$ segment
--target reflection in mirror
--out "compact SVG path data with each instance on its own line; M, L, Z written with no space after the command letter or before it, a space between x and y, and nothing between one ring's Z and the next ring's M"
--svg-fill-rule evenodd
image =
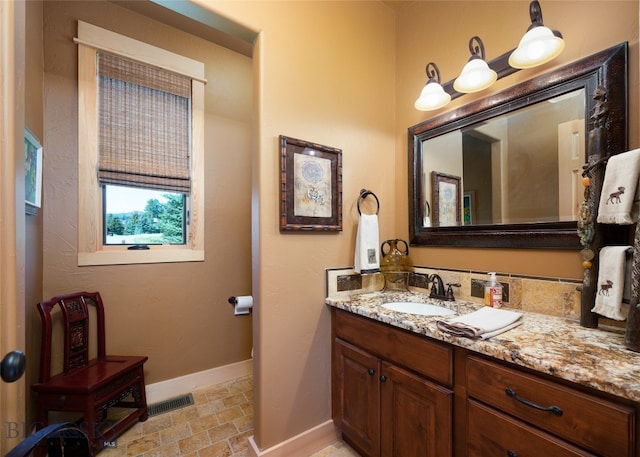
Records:
M623 43L468 104L408 128L409 158L409 235L411 245L580 249L577 228L577 209L585 197L581 177L583 166L627 150L627 43ZM606 91L606 122L597 129L593 118L598 101L594 97L597 86Z
M585 89L580 89L423 141L422 147L423 180L432 179L432 184L423 186L425 206L437 209L440 215L432 222L433 226L504 224L539 222L575 221L582 198L581 167L585 160ZM462 214L443 213L441 206L447 201L440 196L439 201L434 201L438 183L433 181L442 174L461 178L462 203L458 209Z

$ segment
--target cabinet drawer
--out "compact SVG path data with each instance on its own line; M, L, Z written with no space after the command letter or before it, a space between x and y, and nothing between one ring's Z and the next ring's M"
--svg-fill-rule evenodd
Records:
M529 426L518 420L498 412L472 400L468 401L468 457L527 456L549 456L558 457L595 456L542 431Z
M631 456L635 447L635 411L631 408L580 392L533 375L476 357L470 356L467 362L468 395L551 433L568 440L595 453L609 457ZM559 409L554 412L548 409L552 406ZM547 408L547 410L538 409L534 406Z
M334 319L335 336L358 346L386 360L392 360L397 364L418 373L443 385L451 386L453 378L453 349L442 344L430 340L426 337L412 334L372 320L339 310L334 310Z

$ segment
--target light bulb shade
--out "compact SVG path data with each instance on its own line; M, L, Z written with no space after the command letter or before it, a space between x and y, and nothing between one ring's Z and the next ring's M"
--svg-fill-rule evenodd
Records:
M414 106L417 110L424 111L429 111L438 109L443 107L449 103L451 99L451 96L445 92L441 85L437 82L430 80L425 86L422 91Z
M558 56L564 48L565 44L561 36L558 36L548 28L544 26L536 26L527 31L521 40L518 46L509 57L509 65L515 68L522 69L531 68L548 62Z
M497 73L489 67L485 61L479 58L471 58L464 67L459 77L454 82L453 86L456 91L462 93L471 93L480 91L489 87L497 80Z

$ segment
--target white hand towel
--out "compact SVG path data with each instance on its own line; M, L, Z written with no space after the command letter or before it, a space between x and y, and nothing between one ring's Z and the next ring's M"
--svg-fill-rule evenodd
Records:
M608 161L605 172L597 219L597 223L618 224L631 224L636 222L631 212L638 182L640 170L640 148L613 156L608 159Z
M364 274L369 273L374 273L379 272L380 265L379 246L380 246L379 239L378 216L374 214L370 215L366 214L360 214L357 230L354 260L354 268L355 272Z
M616 320L625 320L625 316L621 312L621 308L624 289L624 283L626 260L626 253L630 246L606 246L601 249L599 256L598 288L596 294L595 305L591 311L604 316Z
M489 307L484 307L476 311L463 316L446 321L437 321L437 327L442 331L458 336L482 339L487 339L507 331L518 326L522 323L521 318L523 313Z

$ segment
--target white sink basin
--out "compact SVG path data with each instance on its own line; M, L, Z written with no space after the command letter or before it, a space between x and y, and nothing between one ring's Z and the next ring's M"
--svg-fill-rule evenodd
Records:
M450 309L440 306L425 303L409 302L393 302L381 305L385 308L393 311L429 316L446 316L455 314L455 312Z

